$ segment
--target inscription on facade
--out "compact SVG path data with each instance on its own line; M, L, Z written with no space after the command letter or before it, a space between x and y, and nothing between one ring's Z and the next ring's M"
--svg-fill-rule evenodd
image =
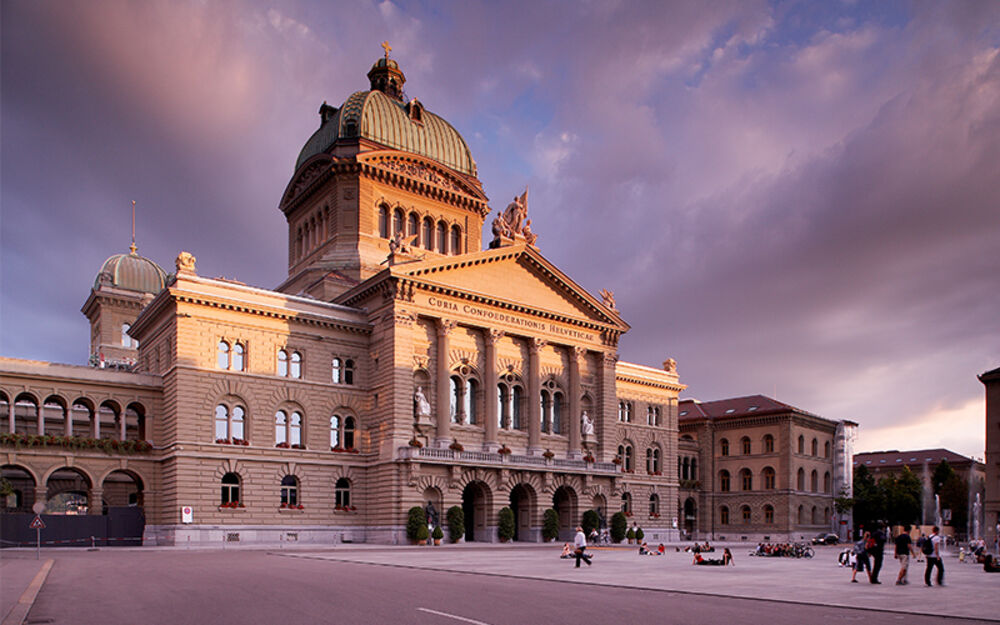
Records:
M595 335L554 324L525 318L494 310L475 306L468 304L461 304L431 296L427 301L429 306L453 313L458 313L491 321L503 323L525 328L587 341L596 341Z

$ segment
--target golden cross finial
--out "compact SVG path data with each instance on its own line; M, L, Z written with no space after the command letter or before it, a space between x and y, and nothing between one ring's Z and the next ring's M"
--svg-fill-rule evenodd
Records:
M132 199L132 239L130 247L130 254L136 254L137 248L135 244L135 211L136 201Z
M389 55L389 53L392 49L387 40L382 42L381 47L383 47L385 54L385 58L388 59Z

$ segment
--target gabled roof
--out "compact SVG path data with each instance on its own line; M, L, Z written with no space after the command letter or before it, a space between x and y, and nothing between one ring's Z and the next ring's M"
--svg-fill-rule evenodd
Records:
M854 466L862 465L873 468L896 466L899 467L907 465L920 465L924 463L937 464L944 460L951 464L965 464L974 462L972 459L943 448L905 451L896 450L856 453L853 457Z
M678 404L678 419L682 422L686 420L732 418L794 412L803 415L816 417L818 416L790 405L762 395L752 395L707 402L701 402L691 399L682 399Z
M593 296L550 262L535 247L522 243L474 253L400 263L387 268L339 297L338 302L352 306L365 299L380 283L394 279L428 290L501 308L551 319L574 320L612 328L620 333L630 328L618 313Z

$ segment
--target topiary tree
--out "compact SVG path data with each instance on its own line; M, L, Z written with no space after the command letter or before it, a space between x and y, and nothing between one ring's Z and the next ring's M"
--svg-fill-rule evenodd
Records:
M431 537L436 541L440 541L443 537L443 532L440 526L435 526L432 533L431 532Z
M596 510L591 509L584 512L582 516L581 525L583 528L585 535L589 536L592 530L599 528L600 520Z
M629 527L627 530L626 537L628 539L629 543L631 543L635 540L636 536L636 534L633 528Z
M464 517L464 510L459 506L453 506L447 510L446 516L449 532L449 538L452 543L456 543L463 538L465 534Z
M429 533L427 525L421 524L418 529L416 535L416 539L419 543L420 541L426 542L429 536Z
M642 541L644 538L644 533L642 529L641 528L637 528L635 532L635 537L637 542Z
M501 541L506 542L512 539L514 535L515 525L514 512L508 507L504 507L499 511L498 528L498 535Z
M412 506L408 512L408 518L406 528L406 533L409 540L414 541L421 540L418 536L419 530L422 527L424 531L424 541L427 537L426 516L424 509L419 506Z
M620 543L626 536L627 526L628 526L627 517L621 512L617 512L612 515L610 531L612 540L616 543Z
M553 540L559 536L559 519L558 512L553 508L549 508L544 511L543 517L542 536L544 540L549 541Z

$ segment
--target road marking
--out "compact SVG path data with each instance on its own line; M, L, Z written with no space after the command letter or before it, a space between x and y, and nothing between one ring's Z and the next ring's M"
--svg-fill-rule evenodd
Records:
M54 559L48 559L41 568L27 588L22 594L18 601L2 621L2 625L21 625L25 620L34 602L54 563Z
M490 625L490 624L480 621L459 616L426 608L417 607L416 610L446 617L475 625Z

